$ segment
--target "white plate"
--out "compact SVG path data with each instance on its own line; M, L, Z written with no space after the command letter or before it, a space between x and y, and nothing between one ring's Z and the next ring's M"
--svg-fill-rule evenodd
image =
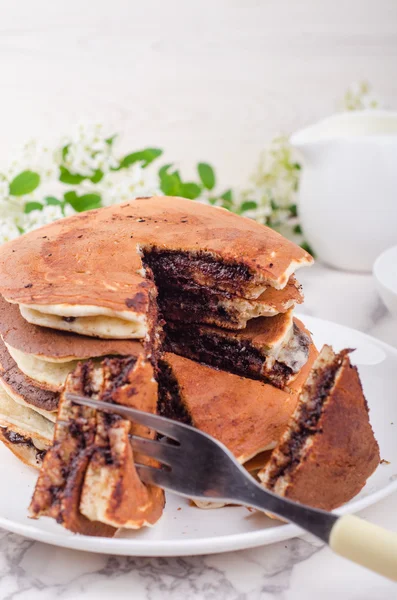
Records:
M34 522L26 517L27 509L37 476L34 470L21 464L2 444L0 450L0 479L2 483L0 498L0 526L29 538L59 546L101 553L140 556L162 556L206 554L247 548L284 540L298 535L301 531L295 526L282 524L265 516L242 507L228 507L220 509L203 510L190 506L187 501L168 493L165 514L153 528L124 533L113 539L73 535L46 517ZM389 461L389 465L381 464L356 498L338 511L342 513L355 512L379 500L397 489L397 350L357 331L335 324L303 315L304 322L314 335L314 339L318 348L325 342L332 344L337 351L345 347L358 348L351 358L358 365L371 413L371 421L381 449L381 457Z

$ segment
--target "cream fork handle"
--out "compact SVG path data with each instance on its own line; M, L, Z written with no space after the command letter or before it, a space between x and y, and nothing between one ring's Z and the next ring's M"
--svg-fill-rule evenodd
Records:
M339 518L335 523L331 531L329 541L329 545L334 552L350 560L382 575L394 581L397 581L397 534L386 530L378 526L352 515L346 515Z

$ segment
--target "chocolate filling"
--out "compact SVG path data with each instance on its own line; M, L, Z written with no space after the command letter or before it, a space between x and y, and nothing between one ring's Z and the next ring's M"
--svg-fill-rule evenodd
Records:
M34 444L31 438L26 437L7 428L3 428L3 433L4 437L12 444L17 445L24 445L35 450L36 456L36 460L38 463L42 461L46 453L46 450L39 450Z
M190 425L192 425L192 420L186 408L183 404L181 399L179 387L177 380L173 374L172 369L163 361L159 361L159 367L158 380L159 388L158 413L162 416Z
M269 369L266 365L266 356L257 348L251 345L249 340L241 340L231 337L218 336L212 331L206 333L200 326L190 325L188 327L183 324L170 322L165 325L166 339L166 350L229 372L248 378L269 382L276 387L283 389L294 372L289 366L276 361Z
M314 375L314 380L309 388L304 389L304 393L309 394L309 400L300 406L300 411L297 423L291 427L289 438L281 444L279 451L285 456L282 464L274 466L273 471L270 476L267 483L267 487L271 490L275 486L277 479L285 476L299 464L303 448L308 438L315 434L321 434L318 424L322 413L323 407L335 382L336 376L345 355L347 351L341 351L330 364L319 368Z
M165 250L157 248L153 248L144 252L144 261L153 271L156 282L161 281L174 281L178 286L187 280L202 281L203 277L207 282L211 282L217 287L219 286L233 293L240 293L243 295L245 284L253 279L253 274L246 265L239 263L225 262L204 251L200 251L196 253L188 252Z

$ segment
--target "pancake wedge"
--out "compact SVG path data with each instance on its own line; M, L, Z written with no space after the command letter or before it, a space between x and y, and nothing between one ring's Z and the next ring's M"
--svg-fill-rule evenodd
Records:
M94 450L87 469L80 504L80 512L91 520L98 520L113 526L134 529L152 525L161 517L164 505L164 492L159 488L143 484L139 478L134 463L134 459L141 464L156 465L154 461L143 455L133 455L128 435L136 435L154 440L155 433L142 426L116 416L97 412L96 436L94 443ZM101 400L135 408L155 414L157 405L157 385L154 379L151 365L140 358L131 366L131 359L106 359L101 366L103 381L103 390ZM117 388L113 382L117 380Z
M357 368L351 365L347 349L336 355L329 346L324 346L300 394L297 406L282 436L267 465L258 475L263 484L272 491L287 498L325 510L331 510L345 503L357 494L365 484L367 479L379 464L379 448L370 425L367 404L364 397Z
M296 405L297 396L317 355L314 345L311 345L309 360L293 384L294 390L290 394L267 384L244 378L200 364L172 353L166 353L161 362L159 411L162 415L194 426L224 443L242 464L264 451L275 447Z
M56 428L54 444L45 457L30 507L30 514L34 519L44 515L54 518L66 528L79 534L112 536L119 526L135 528L154 523L161 515L164 503L163 490L142 484L137 474L128 437L131 427L130 422L113 415L103 415L93 410L70 403L62 392ZM80 363L66 381L65 390L110 402L118 402L148 410L156 408L157 388L151 364L140 357L104 359L99 366L92 362Z

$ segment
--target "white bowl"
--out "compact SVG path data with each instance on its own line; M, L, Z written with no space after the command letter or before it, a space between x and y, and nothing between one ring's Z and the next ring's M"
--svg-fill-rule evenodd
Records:
M383 252L374 263L373 272L375 278L377 289L383 301L391 313L397 315L397 245Z

